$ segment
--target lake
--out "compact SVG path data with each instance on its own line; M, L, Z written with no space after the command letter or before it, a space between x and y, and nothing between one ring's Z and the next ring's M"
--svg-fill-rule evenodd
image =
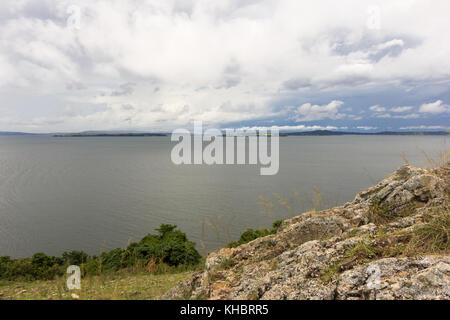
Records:
M424 165L426 159L421 149L433 156L440 150L446 150L446 136L326 136L280 137L280 170L275 176L260 176L258 165L173 165L170 155L173 144L168 137L106 137L60 138L44 136L2 136L0 140L0 256L25 257L41 251L55 256L69 250L83 250L93 255L117 247L124 247L131 241L139 240L163 223L176 225L197 243L197 249L203 254L223 246L231 240L235 240L247 228L270 227L272 222L315 207L322 208L344 203L353 199L357 192L371 186L403 164L402 152L413 165Z

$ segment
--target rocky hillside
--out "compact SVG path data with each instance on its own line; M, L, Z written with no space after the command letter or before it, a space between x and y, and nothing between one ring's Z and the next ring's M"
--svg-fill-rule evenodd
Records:
M444 167L435 169L420 169L405 165L372 188L359 193L353 201L341 206L318 212L308 212L284 221L276 234L260 238L236 248L225 248L208 256L204 271L196 273L187 281L168 292L163 298L170 299L356 299L450 299L450 206L450 169L448 165Z

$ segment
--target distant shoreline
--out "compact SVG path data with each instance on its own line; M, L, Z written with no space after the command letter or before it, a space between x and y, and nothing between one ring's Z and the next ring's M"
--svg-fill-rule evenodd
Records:
M144 137L159 136L157 137L167 136L167 134L151 133L128 133L124 134L63 134L53 135L53 137Z
M338 136L347 135L431 135L446 136L450 135L450 132L442 131L410 131L402 132L394 131L370 132L352 132L338 131L320 130L315 131L303 132L284 133L280 133L280 135L293 136L333 136L340 135Z
M320 130L313 131L291 132L279 132L280 137L293 136L336 136L353 135L376 136L390 136L388 135L397 136L449 136L450 132L444 131L408 131L404 132L396 131L368 132L348 132L342 131ZM63 137L155 137L165 137L170 136L170 133L133 132L113 133L115 132L97 132L66 133L42 133L10 132L0 132L0 136L40 136Z

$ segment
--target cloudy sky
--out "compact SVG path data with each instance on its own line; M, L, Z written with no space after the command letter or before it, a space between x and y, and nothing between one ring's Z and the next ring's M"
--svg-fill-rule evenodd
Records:
M450 125L450 1L442 0L335 1L239 0L116 0L1 0L0 5L0 131L52 132L94 130L115 130L164 131L191 126L193 121L202 120L208 126L223 128L258 127L277 127L288 130L305 130L322 128L359 131L439 129Z

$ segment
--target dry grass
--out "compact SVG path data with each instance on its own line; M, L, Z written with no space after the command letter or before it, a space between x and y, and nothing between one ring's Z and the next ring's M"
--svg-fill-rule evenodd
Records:
M426 160L426 167L431 168L443 168L447 166L449 161L450 161L450 151L448 150L441 150L437 152L434 156L430 155L426 152L424 150L420 149L420 150L423 154Z
M273 199L260 194L258 203L262 208L263 213L270 216L274 219L284 219L298 215L307 212L316 212L339 205L339 195L333 199L326 199L320 189L316 187L313 187L311 193L302 193L293 188L292 195L284 197L278 193L272 193Z
M374 199L370 205L368 213L369 221L377 225L379 225L387 223L391 221L396 217L390 212L391 210L392 209L388 207L378 199Z
M191 272L184 272L185 273L155 275L146 273L134 274L119 273L108 275L93 276L82 279L81 284L81 290L68 290L66 287L66 278L64 277L49 281L20 282L8 283L0 283L0 299L15 300L62 300L73 299L72 294L76 294L81 300L149 300L156 299L181 282L188 279L192 274Z
M223 243L223 247L232 240L231 231L231 225L235 219L235 216L231 216L227 222L223 222L222 217L217 216L213 219L209 220L211 219L206 218L202 220L201 225L201 236L200 241L201 251L204 256L208 254L205 241L207 231L210 230L215 234L217 241Z
M446 254L450 253L450 212L448 211L435 217L428 223L417 226L415 229L410 243L406 249L406 253L412 254L410 252L419 253Z

